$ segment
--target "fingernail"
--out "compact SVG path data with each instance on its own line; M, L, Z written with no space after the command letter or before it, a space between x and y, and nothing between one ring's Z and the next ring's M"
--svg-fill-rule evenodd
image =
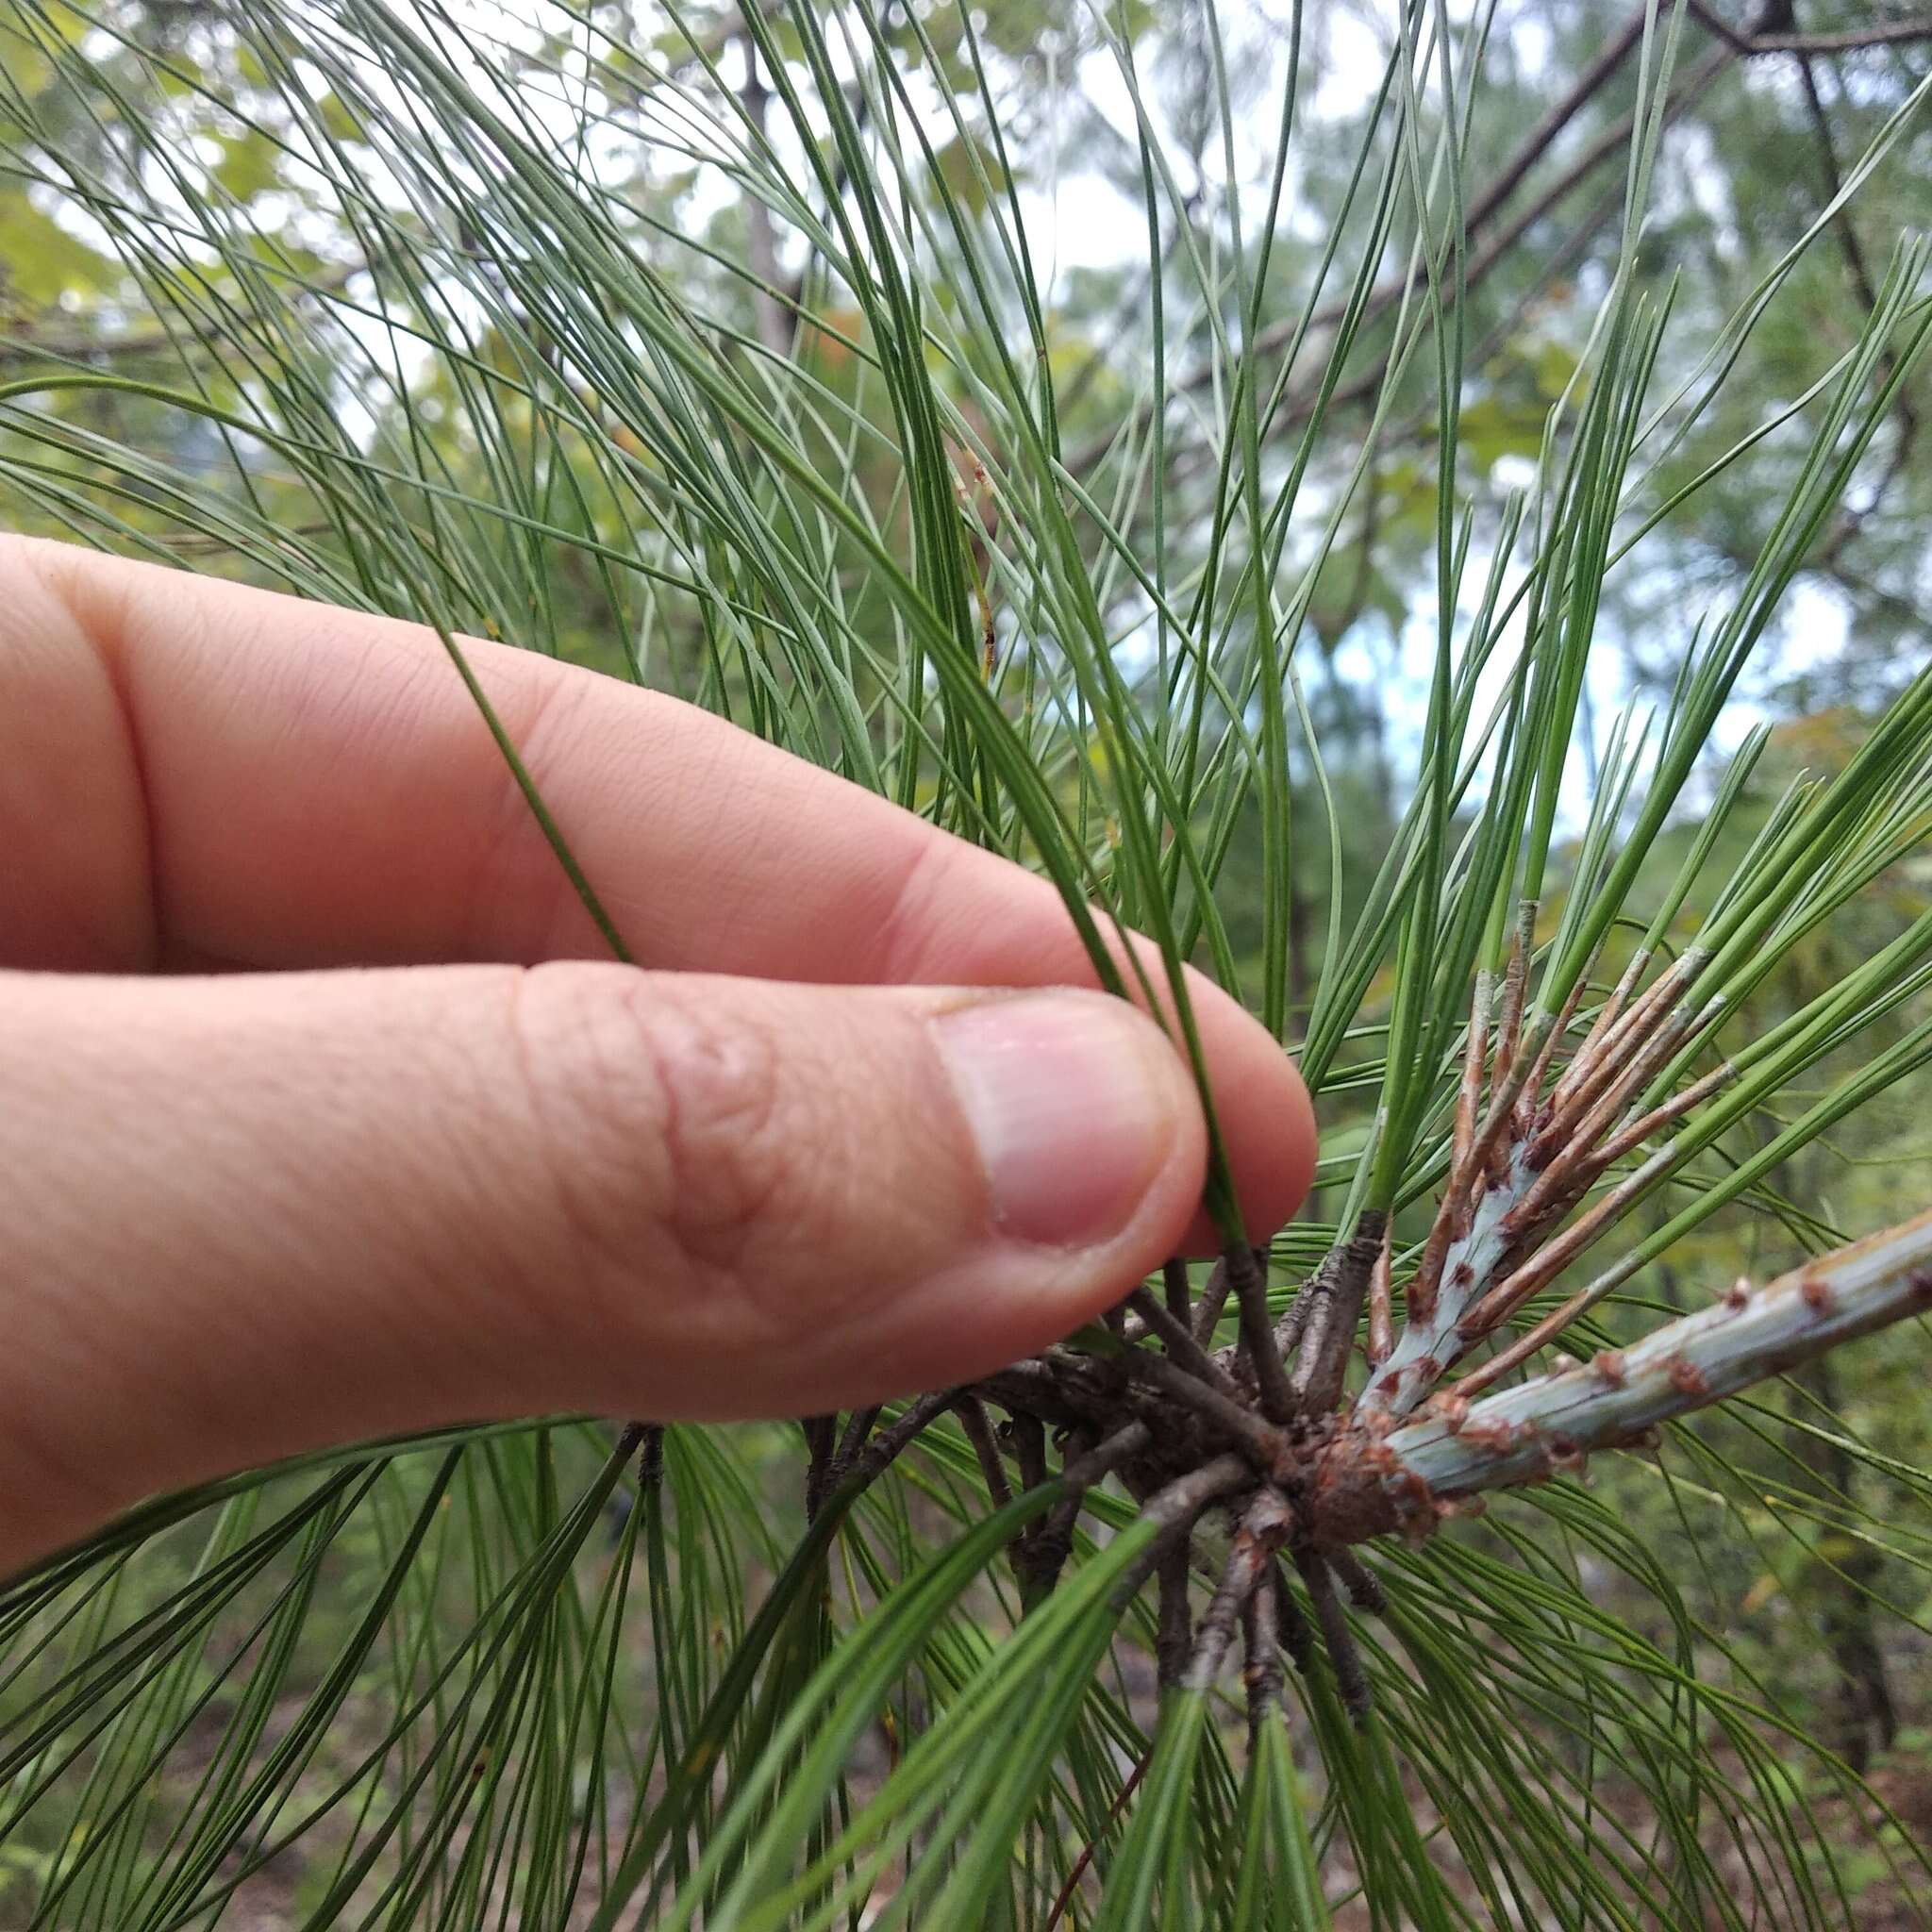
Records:
M934 1029L990 1180L995 1222L1008 1237L1035 1243L1079 1247L1112 1238L1124 1226L1167 1160L1191 1097L1184 1068L1153 1026L1117 1000L1095 993L1019 994L956 1009L934 1019Z

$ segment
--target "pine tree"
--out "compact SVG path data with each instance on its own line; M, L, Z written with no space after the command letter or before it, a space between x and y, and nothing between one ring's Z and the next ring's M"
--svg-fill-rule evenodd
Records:
M1932 915L1902 882L1932 820L1932 669L1908 676L1832 768L1769 792L1771 727L1718 751L1754 656L1899 435L1932 325L1925 241L1902 238L1812 371L1778 393L1756 348L1911 130L1932 80L1900 85L1865 149L1719 328L1686 339L1651 217L1660 142L1717 48L1746 60L1803 35L1769 18L1690 43L1708 8L1641 6L1528 136L1521 79L1492 71L1494 8L1404 4L1312 243L1292 227L1316 58L1298 5L1263 101L1206 8L1169 33L1136 11L762 5L645 29L625 6L469 12L357 0L148 9L138 28L18 0L1 103L10 160L139 291L118 344L30 342L0 383L0 475L21 503L88 540L435 625L460 674L466 634L521 641L664 686L1051 877L1106 986L1162 1008L1195 1064L1185 961L1243 996L1299 1062L1329 1134L1312 1217L1256 1246L1215 1152L1216 1264L1183 1260L1041 1357L880 1409L740 1432L568 1418L354 1447L158 1499L0 1591L0 1862L37 1925L207 1926L295 1867L290 1925L1851 1925L1861 1856L1924 1910L1927 1853L1725 1629L1688 1552L1750 1538L1843 1543L1845 1575L1924 1574L1929 1473L1872 1450L1828 1407L1786 1407L1774 1379L1932 1306L1932 1215L1857 1241L1785 1190L1790 1163L1932 1058ZM1048 293L997 75L1040 36L1111 64L1145 230L1123 287L1132 358L1074 352ZM1500 406L1475 298L1531 301L1539 283L1495 235L1503 158L1534 163L1611 81L1629 96L1602 301L1535 408L1516 491L1489 487ZM1376 591L1348 564L1378 445L1400 431L1421 453L1409 501L1431 651L1412 778L1368 854L1308 666ZM1587 708L1605 615L1721 491L1745 488L1759 517L1661 697L1595 730ZM1700 1276L1699 1237L1749 1216L1787 1264L1758 1281ZM1786 967L1852 921L1877 936L1774 1008ZM1192 135L1152 106L1152 66L1192 61ZM1619 1502L1640 1491L1681 1527L1667 1562ZM546 815L543 827L619 953L624 938ZM1266 194L1235 193L1238 146L1267 142ZM321 214L354 238L353 260L312 245Z

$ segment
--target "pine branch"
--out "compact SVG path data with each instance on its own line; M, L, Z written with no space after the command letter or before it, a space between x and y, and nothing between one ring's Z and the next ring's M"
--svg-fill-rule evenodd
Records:
M1512 151L1489 187L1472 200L1464 219L1461 245L1467 251L1486 230L1562 133L1615 75L1641 37L1647 8L1641 3L1624 21L1600 56ZM1465 297L1507 258L1524 233L1601 166L1627 150L1635 125L1634 115L1626 115L1596 138L1534 201L1480 249L1470 253L1463 281ZM1319 306L1310 316L1287 318L1257 331L1251 350L1258 358L1278 354L1303 333L1337 327L1352 311L1347 299ZM1415 291L1417 276L1406 271L1369 292L1358 320L1363 327L1396 308ZM1714 49L1682 80L1668 110L1674 115L1699 95L1734 56L1734 49ZM1316 381L1286 396L1274 420L1278 429L1305 421L1321 390ZM1112 430L1069 457L1069 468L1080 475L1106 457L1120 432ZM1336 391L1332 402L1357 401L1376 392L1384 376L1379 369ZM1212 365L1195 370L1172 385L1172 394L1209 387L1217 379Z
M1487 1398L1452 1416L1427 1419L1396 1430L1376 1442L1342 1441L1317 1479L1314 1539L1347 1543L1393 1529L1427 1529L1440 1503L1541 1479L1600 1449L1641 1445L1656 1429L1894 1323L1932 1311L1932 1212L1807 1263L1752 1294L1741 1284L1714 1305L1667 1324L1624 1351L1600 1353L1591 1362L1534 1379Z
M1932 41L1932 19L1873 23L1868 25L1836 32L1811 33L1735 27L1704 0L1690 0L1689 11L1738 55L1754 58L1778 54L1825 56Z
M1524 137L1466 212L1461 243L1466 250L1482 236L1484 245L1470 252L1464 280L1465 296L1509 257L1524 236L1601 167L1627 152L1636 128L1634 112L1606 127L1491 238L1485 232L1567 127L1614 76L1641 39L1647 8L1640 4L1625 19L1583 74ZM1831 55L1932 41L1932 20L1882 24L1840 33L1810 35L1733 28L1708 7L1693 3L1690 10L1719 41L1675 82L1664 114L1674 120L1697 100L1734 60L1781 54ZM1308 318L1288 318L1257 332L1252 349L1259 357L1280 352L1304 329L1332 329L1349 314L1348 302L1324 304ZM1372 291L1359 318L1363 326L1391 311L1414 292L1416 278L1406 272ZM1320 383L1309 383L1285 396L1274 423L1278 430L1305 423L1320 393ZM1380 390L1384 373L1378 369L1335 390L1330 405L1365 401ZM1103 460L1120 432L1112 430L1069 457L1069 467L1078 475ZM1212 385L1212 366L1194 370L1171 387L1174 394Z

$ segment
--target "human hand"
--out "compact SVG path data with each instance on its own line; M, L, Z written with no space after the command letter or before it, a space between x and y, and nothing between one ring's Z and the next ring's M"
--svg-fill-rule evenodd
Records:
M53 544L0 537L0 1574L149 1493L325 1443L457 1422L572 1409L667 1419L812 1413L965 1379L1034 1351L1107 1307L1176 1247L1204 1247L1205 1129L1185 1064L1150 1020L1096 991L989 991L1093 981L1065 909L1049 885L698 710L541 658L478 641L465 653L641 968L595 962L602 947L433 632ZM1232 1000L1198 981L1196 1017L1249 1230L1278 1227L1307 1190L1315 1149L1307 1096L1280 1048Z

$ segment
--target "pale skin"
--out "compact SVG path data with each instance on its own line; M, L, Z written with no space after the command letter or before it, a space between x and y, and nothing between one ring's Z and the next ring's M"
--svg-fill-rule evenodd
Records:
M320 1445L457 1422L569 1410L670 1420L814 1413L958 1381L1038 1349L1108 1306L1170 1253L1216 1245L1200 1208L1208 1137L1186 1066L1152 1020L1090 989L1094 975L1059 898L1045 883L692 708L506 646L472 641L465 652L639 965L616 966L543 841L438 639L416 627L25 539L0 538L0 1575L72 1541L146 1494ZM1280 1048L1235 1003L1202 980L1192 997L1248 1231L1278 1227L1307 1191L1315 1147L1307 1096Z

